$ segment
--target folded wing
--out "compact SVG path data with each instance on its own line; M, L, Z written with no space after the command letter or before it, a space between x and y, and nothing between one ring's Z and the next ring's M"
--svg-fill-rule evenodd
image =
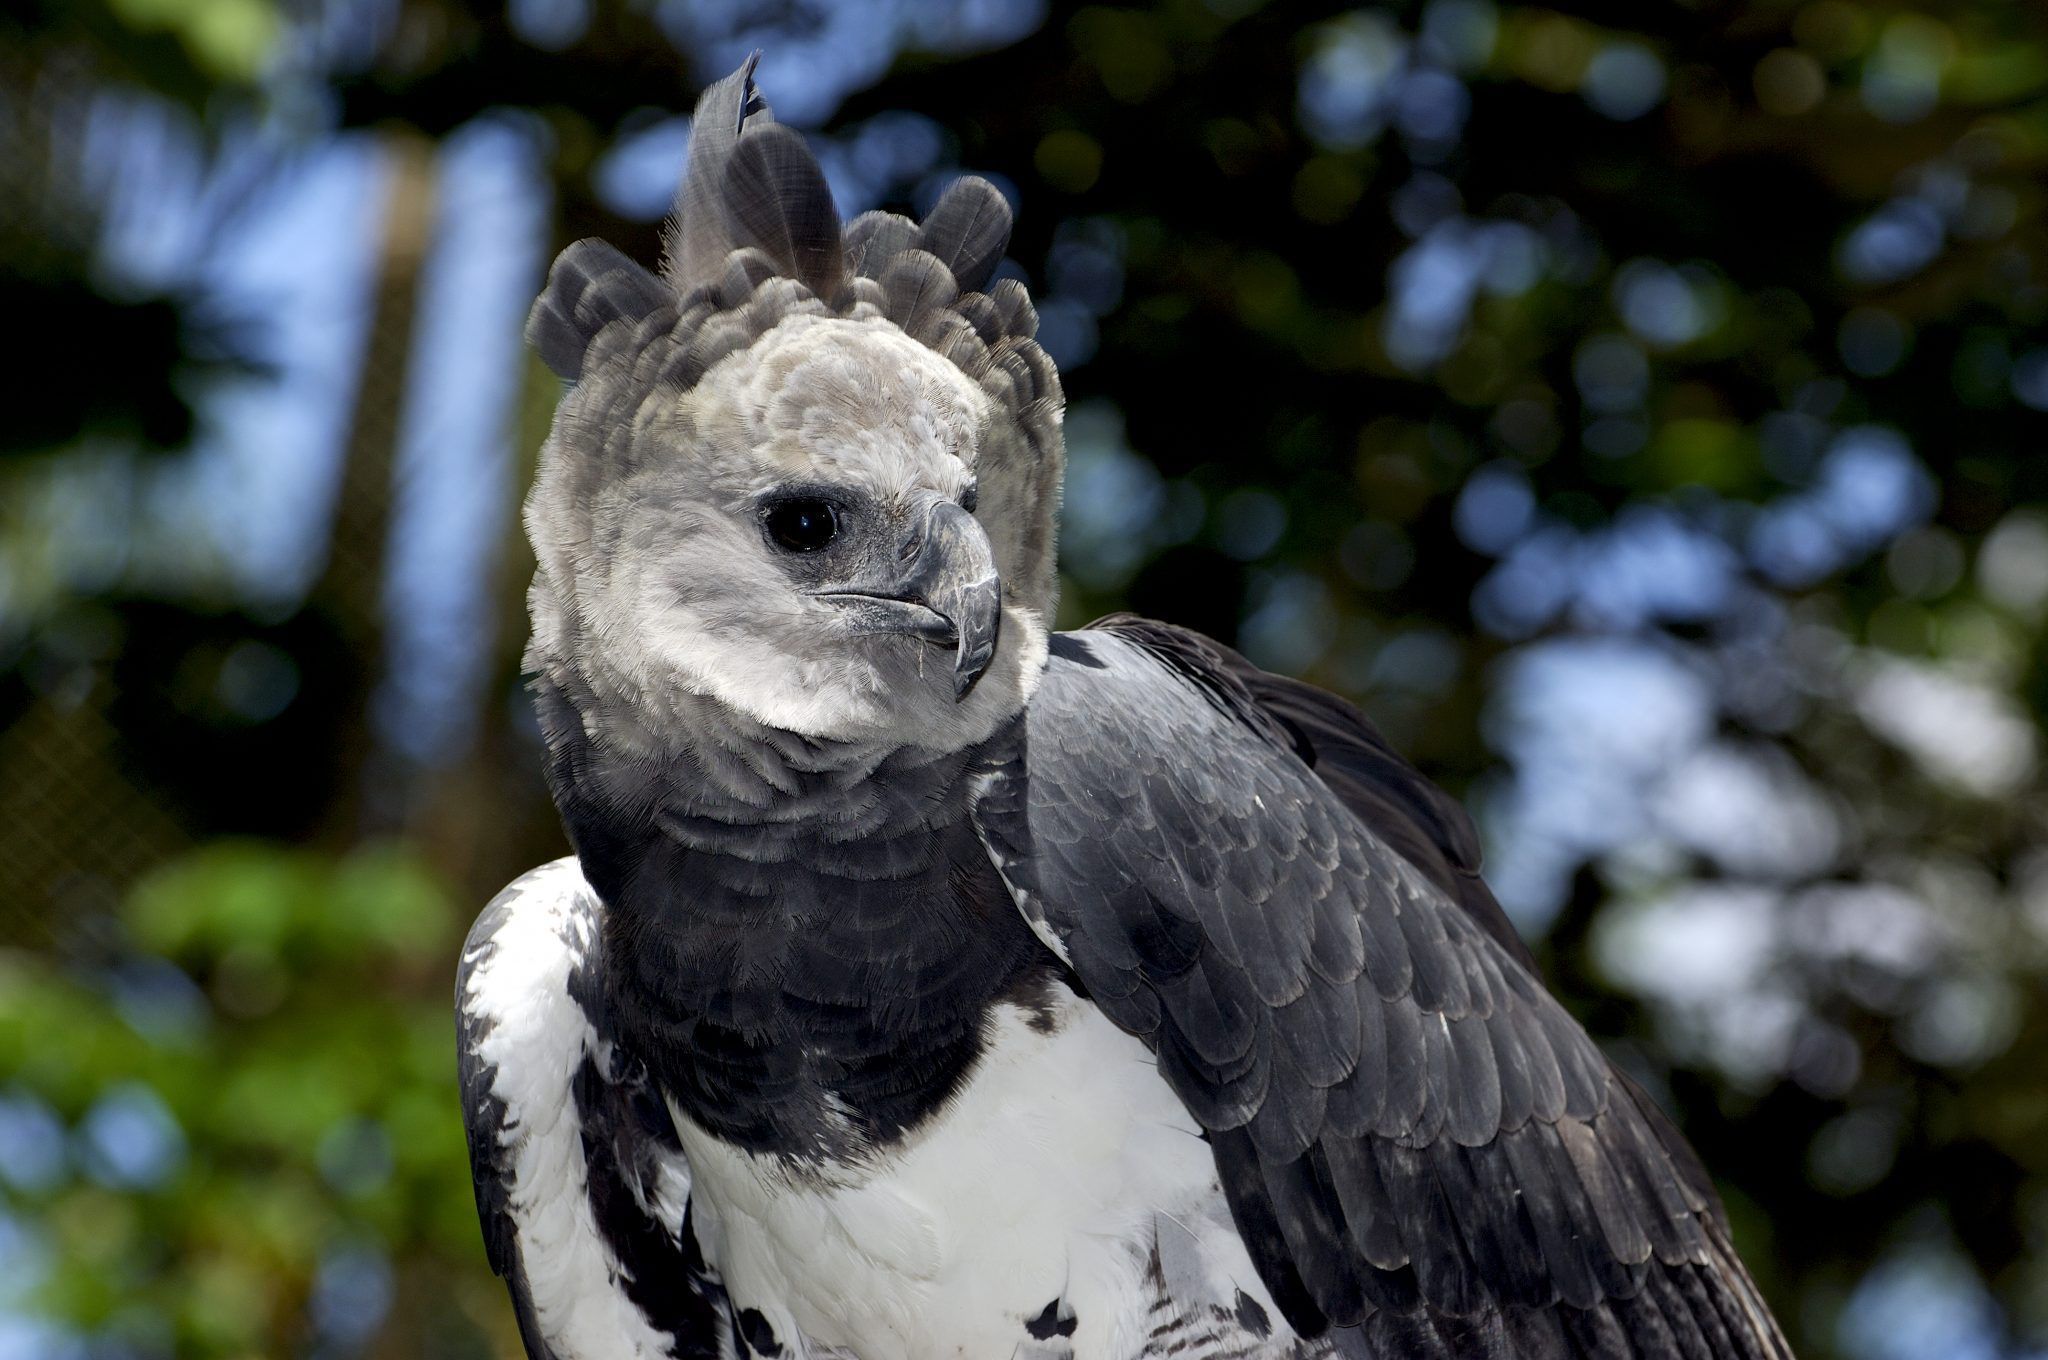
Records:
M1058 639L1018 757L991 779L976 820L1026 915L1115 1022L1149 1040L1169 1083L1208 1132L1232 1214L1261 1274L1298 1332L1335 1331L1342 1352L1381 1357L1778 1357L1790 1354L1732 1249L1710 1185L1676 1135L1538 982L1527 954L1476 874L1476 846L1460 809L1392 754L1356 710L1181 630L1127 618Z

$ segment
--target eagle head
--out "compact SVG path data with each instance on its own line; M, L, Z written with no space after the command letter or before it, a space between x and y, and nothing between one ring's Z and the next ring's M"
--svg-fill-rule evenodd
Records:
M568 694L590 724L600 713L652 734L707 709L811 740L957 749L982 739L1024 706L1041 668L1056 590L1054 537L1062 458L1060 381L1034 336L1037 316L1020 282L991 280L1009 239L1010 206L985 180L959 179L921 221L870 211L842 228L824 178L799 133L773 122L753 83L753 60L703 93L661 273L650 272L601 241L582 240L560 254L527 323L528 339L568 387L559 404L524 518L539 563L530 598L534 629L527 665Z

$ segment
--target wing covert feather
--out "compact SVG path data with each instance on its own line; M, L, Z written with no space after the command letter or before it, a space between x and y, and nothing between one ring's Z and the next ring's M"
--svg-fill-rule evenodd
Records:
M1462 809L1398 759L1354 708L1301 684L1267 675L1210 641L1148 621L1120 619L1057 638L1018 753L990 779L975 820L1028 920L1059 949L1105 1014L1155 1047L1163 1075L1208 1133L1232 1213L1267 1286L1299 1332L1335 1331L1342 1354L1436 1357L1789 1357L1735 1254L1708 1181L1676 1134L1536 980L1533 962L1478 876L1477 843Z

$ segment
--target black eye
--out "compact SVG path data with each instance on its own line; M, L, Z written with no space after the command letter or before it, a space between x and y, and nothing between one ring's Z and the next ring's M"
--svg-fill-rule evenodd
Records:
M964 510L971 514L976 511L978 503L978 484L970 484L960 498L959 503Z
M765 521L769 534L780 547L793 552L811 552L825 547L837 535L839 527L836 509L828 502L811 498L781 501L768 510Z

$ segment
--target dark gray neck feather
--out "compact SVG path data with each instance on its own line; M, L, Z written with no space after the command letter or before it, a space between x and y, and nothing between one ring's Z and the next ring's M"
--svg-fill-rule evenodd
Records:
M1032 997L1054 965L1017 912L968 820L972 776L991 767L1015 739L1016 725L984 745L955 753L824 745L710 712L687 747L661 749L632 734L614 741L602 721L587 724L570 687L545 676L537 687L554 796L588 879L606 903L606 997L615 1037L641 1056L675 1106L716 1135L752 1150L812 1159L851 1157L900 1137L948 1097L979 1055L987 1009L999 999Z

